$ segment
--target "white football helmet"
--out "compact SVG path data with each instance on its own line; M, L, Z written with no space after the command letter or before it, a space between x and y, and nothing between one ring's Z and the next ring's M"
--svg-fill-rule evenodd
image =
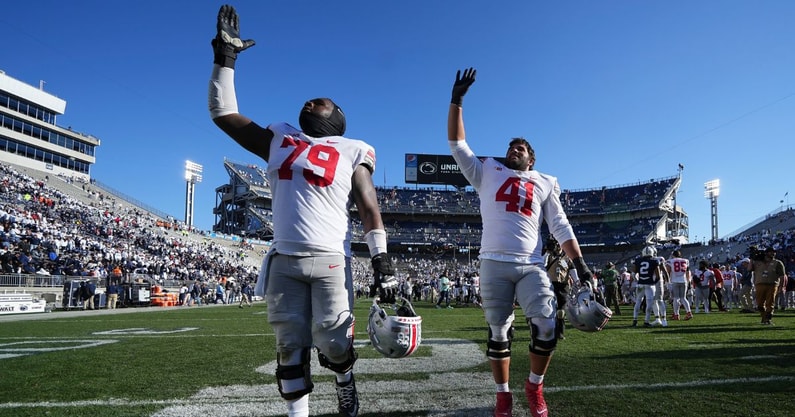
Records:
M642 249L641 255L644 256L652 257L656 257L657 253L656 248L653 246L647 246Z
M574 327L582 331L589 332L596 332L602 330L612 316L612 310L598 302L594 293L590 285L583 285L576 295L570 297L565 307L566 312L566 316Z
M403 305L396 305L392 307L396 312L396 316L391 316L378 304L379 298L375 297L370 310L367 330L373 347L384 356L390 358L401 358L406 357L414 353L421 343L421 317L417 316L409 300L400 296Z

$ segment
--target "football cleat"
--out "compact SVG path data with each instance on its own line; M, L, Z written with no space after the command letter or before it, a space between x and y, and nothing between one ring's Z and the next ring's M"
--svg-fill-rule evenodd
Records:
M359 405L358 395L353 374L349 382L341 384L337 382L335 386L338 399L338 410L340 416L351 417L355 417L358 415Z
M525 393L528 401L530 416L535 417L548 417L548 411L543 394L543 383L539 384L533 384L528 381L530 380L525 380Z
M512 417L512 400L513 400L511 392L497 392L496 399L496 403L493 415L495 417Z

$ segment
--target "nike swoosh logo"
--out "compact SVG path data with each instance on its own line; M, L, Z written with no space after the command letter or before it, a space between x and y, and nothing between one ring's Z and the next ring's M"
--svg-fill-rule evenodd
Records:
M336 264L334 265L329 265L328 268L330 269L334 269L340 266L341 265Z
M547 408L546 407L542 409L537 408L536 410L536 414L541 415L542 415L547 412Z

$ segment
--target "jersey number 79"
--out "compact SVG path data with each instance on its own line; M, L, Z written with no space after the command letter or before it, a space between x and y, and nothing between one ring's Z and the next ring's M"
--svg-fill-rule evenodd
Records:
M289 136L284 136L281 147L286 148L291 146L295 148L284 161L278 169L278 175L280 180L292 180L293 175L292 166L295 162L302 154L306 153L305 157L308 167L303 169L303 176L310 184L321 187L329 186L333 182L339 157L339 153L337 149L331 146L320 144L309 145L309 143L295 139ZM321 171L322 176L315 172Z

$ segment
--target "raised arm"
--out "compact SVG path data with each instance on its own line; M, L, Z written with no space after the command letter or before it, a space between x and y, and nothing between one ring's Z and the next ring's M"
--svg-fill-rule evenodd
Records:
M462 112L462 105L463 97L466 93L468 89L475 81L476 70L472 68L465 69L462 76L461 70L457 71L456 78L452 91L452 95L448 115L448 140L453 141L465 140L465 131Z
M219 9L217 20L217 35L211 42L214 53L214 63L209 85L208 100L208 106L212 120L216 125L246 150L268 161L270 144L273 137L273 132L258 125L238 112L234 81L234 68L238 53L249 48L255 44L254 40L244 40L240 39L239 18L233 6L225 5Z

